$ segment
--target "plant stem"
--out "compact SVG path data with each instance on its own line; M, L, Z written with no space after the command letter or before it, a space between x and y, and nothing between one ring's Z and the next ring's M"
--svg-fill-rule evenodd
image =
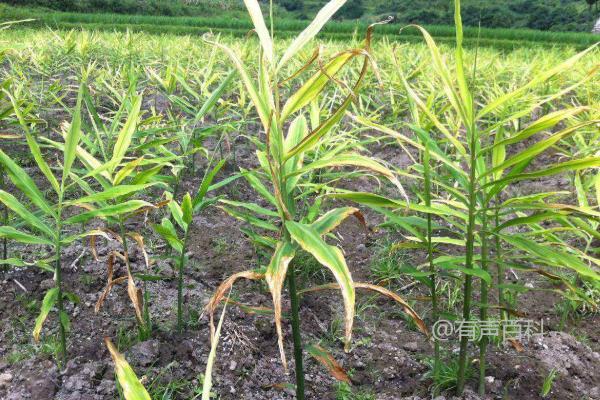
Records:
M8 225L8 207L3 204L2 207L2 225ZM2 241L3 251L3 255L2 259L4 260L8 259L8 240L5 236ZM4 168L0 165L0 189L5 190ZM3 271L8 269L8 264L4 264L0 267Z
M466 249L465 268L469 269L473 268L473 258L475 235L476 204L477 198L476 194L477 178L476 170L477 152L476 132L472 124L467 130L469 134L470 143L469 150L470 154L469 173L468 220L466 243ZM461 395L464 390L468 353L468 336L462 336L460 342L459 365L456 390L458 395ZM463 293L463 321L470 321L470 314L472 291L472 276L469 274L465 274Z
M501 261L501 249L500 238L496 234L494 238L495 242L495 262L497 270L498 297L500 312L501 320L504 321L507 319L507 311L501 307L506 307L504 295L504 275L505 275L503 263ZM494 225L495 227L499 226L499 210L500 209L496 208Z
M177 329L180 334L183 332L183 279L185 264L185 257L187 240L188 236L188 232L186 230L184 237L182 251L179 258L178 273L178 289L177 312Z
M62 194L60 194L59 199L57 213L55 253L56 260L55 261L55 283L57 290L57 306L59 314L58 322L59 320L60 344L60 360L64 366L67 360L66 341L66 330L62 320L61 315L65 313L64 308L62 286L61 249L62 214Z
M427 223L427 247L430 272L430 276L432 311L432 318L434 322L438 320L439 316L436 284L437 279L436 272L433 260L432 229L432 218L430 213L426 213ZM431 207L431 189L430 162L429 144L426 142L423 162L424 168L424 179L425 187L424 194L425 202L427 207ZM433 369L434 381L437 381L439 377L440 363L440 344L436 337L434 340L434 367Z
M479 368L479 394L484 397L485 391L485 380L486 358L486 354L488 343L488 337L483 334L480 343ZM481 269L488 272L488 256L487 233L487 211L484 209L481 217L482 221L482 227L480 235L481 247ZM488 318L488 283L482 280L481 282L480 307L480 320L485 324Z
M292 330L294 347L295 368L296 384L296 400L304 400L304 379L303 360L302 358L303 354L299 315L299 302L296 287L296 282L295 269L292 262L288 269L288 285L291 301Z

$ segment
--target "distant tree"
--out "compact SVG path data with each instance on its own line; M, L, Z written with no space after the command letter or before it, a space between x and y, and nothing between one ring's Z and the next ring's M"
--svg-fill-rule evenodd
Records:
M280 5L288 11L292 12L293 11L300 11L304 10L304 2L301 0L281 0L277 2L280 4L278 5Z
M346 3L346 5L341 8L336 15L338 19L355 19L359 18L364 14L365 10L364 5L362 0L351 0Z
M592 10L592 8L595 4L596 6L596 12L598 9L598 0L586 0L586 1L589 6L589 11L591 14Z

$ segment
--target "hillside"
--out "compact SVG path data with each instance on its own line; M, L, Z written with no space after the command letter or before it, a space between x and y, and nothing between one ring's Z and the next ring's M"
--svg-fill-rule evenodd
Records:
M498 0L493 2L485 0L464 0L463 5L463 23L468 26L481 26L487 28L525 28L541 30L590 32L598 15L599 1L589 5L593 0ZM165 16L188 16L207 17L226 13L232 17L242 16L245 12L242 1L226 0L198 0L192 1L178 0L3 0L2 3L19 6L47 8L58 11L93 13L108 13ZM369 21L388 16L394 16L397 23L416 23L426 25L451 25L453 21L452 3L447 0L349 0L336 16L337 19L351 20L358 19ZM311 18L326 1L322 0L274 0L276 17L298 19ZM264 0L264 6L268 7L269 2Z

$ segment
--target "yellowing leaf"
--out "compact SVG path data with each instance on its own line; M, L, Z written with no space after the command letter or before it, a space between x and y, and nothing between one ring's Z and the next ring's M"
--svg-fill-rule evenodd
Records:
M115 365L115 369L119 383L122 387L125 400L151 400L150 396L137 377L135 373L122 354L121 355L108 337L105 337L105 343L109 351Z
M278 336L278 342L281 358L285 369L287 370L287 365L283 341L283 336L281 324L281 295L288 267L295 254L295 249L290 242L279 241L277 245L266 271L265 278L269 287L273 299L276 329Z
M43 299L41 308L40 313L36 319L33 332L34 341L39 342L40 333L44 323L50 311L55 304L58 298L58 288L53 286L46 294Z
M355 292L351 275L344 258L343 254L339 248L327 244L316 230L310 226L292 221L287 221L286 227L292 238L296 242L306 251L312 254L319 263L328 268L333 274L340 287L344 301L345 315L345 334L346 350L349 350L350 346L353 322L355 313Z

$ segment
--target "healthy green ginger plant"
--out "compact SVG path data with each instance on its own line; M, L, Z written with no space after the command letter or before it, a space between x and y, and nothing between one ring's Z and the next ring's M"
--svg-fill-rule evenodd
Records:
M187 255L188 240L193 221L194 214L202 211L217 201L220 197L206 197L207 193L213 189L211 186L213 180L225 163L225 160L221 160L216 166L205 174L198 190L197 194L193 197L187 192L183 197L181 203L177 203L170 192L166 192L171 219L176 222L173 224L169 218L163 218L160 224L153 225L154 229L168 244L176 253L173 258L177 266L177 287L178 291L177 302L177 329L180 334L184 328L183 297L183 284L185 269L188 260ZM176 225L183 234L178 234Z
M43 245L51 247L52 256L33 262L39 267L54 274L55 285L47 291L42 302L40 313L36 319L33 334L35 340L39 341L43 325L52 309L56 306L58 314L59 342L59 359L63 364L67 358L67 333L70 328L70 320L64 305L65 300L78 301L77 296L63 289L61 253L62 249L87 234L68 234L67 229L75 223L71 217L67 218L63 213L68 206L66 195L72 188L73 182L71 172L75 157L75 149L80 139L80 123L81 91L79 94L72 120L65 135L62 154L61 176L57 177L51 167L46 161L40 147L13 94L5 92L11 101L16 115L24 132L26 141L39 171L50 185L52 190L46 196L30 175L2 150L0 150L0 163L9 179L27 200L25 204L10 193L0 189L0 201L21 220L16 226L0 226L0 237L9 239L16 242L33 245ZM3 260L5 264L17 266L27 266L31 264L17 257Z

